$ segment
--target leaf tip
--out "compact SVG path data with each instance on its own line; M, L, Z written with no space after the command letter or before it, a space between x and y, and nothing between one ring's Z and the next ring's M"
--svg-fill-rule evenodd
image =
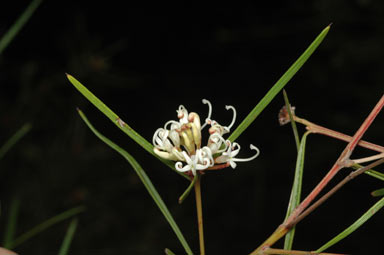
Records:
M175 255L170 249L166 248L165 249L164 251L166 255Z
M325 31L325 33L329 33L328 32L333 24L333 22L332 22L323 30L323 34Z

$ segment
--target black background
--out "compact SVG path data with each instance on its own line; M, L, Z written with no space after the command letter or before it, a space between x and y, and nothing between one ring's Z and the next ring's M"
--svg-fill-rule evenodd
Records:
M312 41L328 24L333 23L329 34L316 52L286 87L291 101L297 108L297 115L324 126L350 134L354 133L383 93L384 5L381 1L324 1L297 1L258 5L230 6L210 9L205 6L148 6L144 8L126 6L121 3L103 3L68 1L45 1L0 58L0 145L27 121L33 123L33 130L0 162L1 226L3 232L11 197L18 196L22 201L17 234L22 233L45 219L77 205L86 205L87 211L79 216L80 224L72 245L71 255L106 254L161 254L166 246L178 254L185 254L175 235L128 163L93 135L78 116L76 107L81 108L96 128L131 153L144 168L168 206L189 243L197 254L198 242L193 194L180 206L177 200L189 183L151 156L121 132L71 86L65 76L66 71L76 77L133 128L150 141L154 131L170 119L176 119L176 109L181 103L190 111L198 112L203 119L208 109L200 99L209 99L213 105L213 118L223 124L231 122L232 114L224 109L224 105L234 105L238 113L237 125ZM260 147L261 155L256 160L238 165L235 170L229 169L207 174L203 180L203 198L207 254L247 254L259 245L284 219L295 166L296 149L290 126L278 126L277 114L284 102L279 94L238 140L242 147L241 156L250 156L249 143ZM353 222L378 200L368 193L383 186L380 181L364 175L350 183L311 215L298 225L294 249L315 250ZM312 134L308 139L303 194L308 194L337 158L346 143ZM382 250L384 214L380 212L355 233L328 251L355 254L380 254ZM68 221L48 230L16 249L21 254L56 254L68 225ZM4 33L27 5L27 1L16 6L3 5L0 12L0 35ZM384 119L381 113L363 138L378 144L383 144ZM373 154L362 149L357 149L354 157ZM338 181L349 172L348 168L337 176Z

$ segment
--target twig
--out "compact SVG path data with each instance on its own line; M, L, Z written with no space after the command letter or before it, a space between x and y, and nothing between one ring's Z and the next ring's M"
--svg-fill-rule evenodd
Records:
M298 123L305 125L307 130L311 131L312 133L316 133L326 135L346 142L350 142L352 139L352 137L348 135L326 128L306 120L293 115L293 119ZM359 146L379 152L384 152L384 147L379 145L375 144L362 140L361 139L358 143Z
M194 188L195 186L195 195L197 212L199 236L200 252L201 255L205 255L204 233L203 228L203 218L202 209L201 190L201 176L198 176L195 183Z
M379 101L365 120L346 147L341 154L332 168L327 174L314 189L302 202L291 215L287 220L285 224L288 224L301 214L303 211L315 198L338 172L349 163L349 158L358 143L364 134L380 111L384 105L384 94Z
M258 254L262 254L277 241L282 237L294 226L292 223L297 222L296 220L300 215L317 196L339 171L350 163L350 156L357 145L366 131L372 123L384 105L384 94L382 96L371 112L362 124L358 130L349 142L333 166L325 176L319 183L312 191L300 204L284 222L284 223L279 226L272 235L250 254L254 255Z
M289 250L288 250L270 248L265 251L264 250L264 254L275 255L347 255L345 254L325 253L319 253L307 251Z
M379 159L384 158L384 153L380 153L380 154L375 155L363 158L351 160L351 163L358 164L367 162Z
M384 163L384 158L381 159L376 161L366 166L352 172L341 181L329 191L324 195L308 208L290 224L295 225L308 215L318 207L330 197L335 193L343 186L350 181L359 175L371 169L372 168Z

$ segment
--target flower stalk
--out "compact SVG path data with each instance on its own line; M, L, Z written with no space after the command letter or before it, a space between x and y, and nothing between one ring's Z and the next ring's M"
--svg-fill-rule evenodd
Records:
M326 253L319 253L307 251L289 250L277 249L269 248L264 252L265 254L274 255L346 255L344 254Z
M194 187L195 187L195 195L197 214L198 223L199 241L200 253L201 255L205 255L205 247L204 238L203 219L202 205L201 190L201 176L199 175L197 175Z

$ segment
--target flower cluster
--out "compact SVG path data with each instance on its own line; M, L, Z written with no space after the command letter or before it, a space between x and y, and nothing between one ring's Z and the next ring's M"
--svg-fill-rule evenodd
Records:
M177 111L178 121L171 120L165 123L164 128L160 128L155 131L153 138L154 152L159 156L165 159L176 161L175 166L177 171L191 173L195 176L197 171L214 169L218 169L230 166L236 169L237 162L254 160L259 154L258 148L251 144L250 148L256 151L255 155L249 158L235 158L240 150L240 144L223 139L223 135L229 133L236 119L236 109L232 106L226 106L226 110L233 110L233 117L229 126L222 126L216 121L211 119L212 109L211 103L208 100L204 99L201 101L209 106L208 116L202 126L198 114L194 112L188 113L187 109L181 104ZM207 145L202 147L201 142L201 131L206 125L210 126L208 130L209 136Z

